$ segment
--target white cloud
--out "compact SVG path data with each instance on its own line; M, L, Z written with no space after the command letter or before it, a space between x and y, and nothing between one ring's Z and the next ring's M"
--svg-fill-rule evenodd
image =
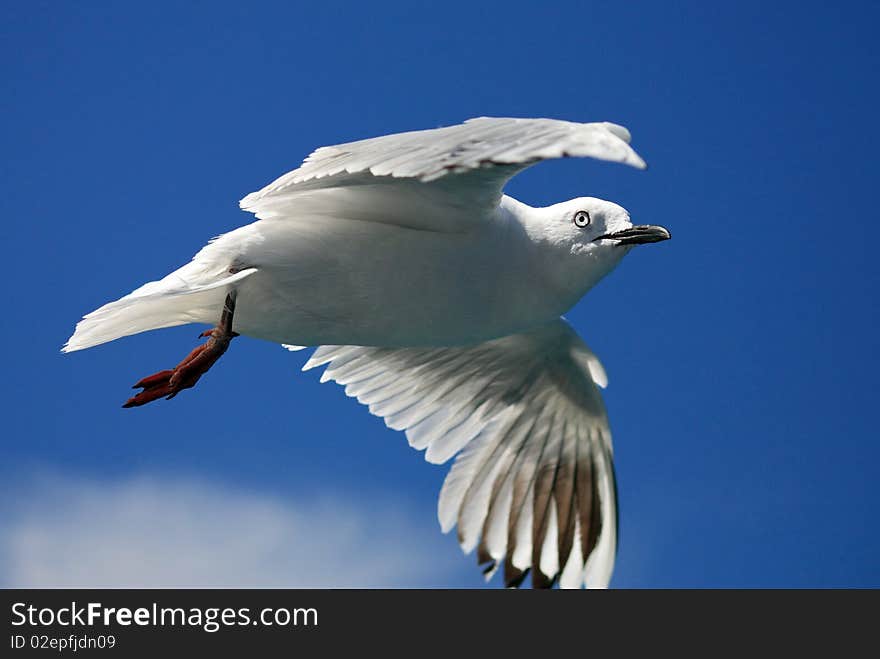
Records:
M375 587L440 586L472 566L439 531L434 519L414 521L410 512L388 501L335 499L316 502L295 501L198 482L144 477L115 483L42 479L16 490L17 505L0 510L0 584L7 587L215 587Z

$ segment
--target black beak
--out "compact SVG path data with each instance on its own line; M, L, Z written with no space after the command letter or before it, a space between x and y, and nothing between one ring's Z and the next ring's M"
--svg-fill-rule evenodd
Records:
M670 239L671 235L669 231L663 227L654 225L636 225L623 230L603 235L594 239L594 242L603 239L608 239L617 240L619 245L632 245L659 242Z

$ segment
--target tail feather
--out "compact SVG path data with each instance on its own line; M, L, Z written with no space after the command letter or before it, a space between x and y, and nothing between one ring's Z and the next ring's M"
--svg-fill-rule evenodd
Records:
M91 347L126 336L146 331L196 322L208 322L218 314L230 285L240 281L256 272L257 268L250 268L231 274L226 271L216 273L213 277L205 278L203 269L199 273L196 284L191 276L194 264L190 263L161 280L147 283L121 299L111 302L88 314L77 325L74 333L62 348L62 352L71 352Z

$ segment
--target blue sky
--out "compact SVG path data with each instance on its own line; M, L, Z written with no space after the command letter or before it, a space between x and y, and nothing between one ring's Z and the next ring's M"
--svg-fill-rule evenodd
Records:
M637 250L567 315L606 366L621 508L619 552L614 587L880 586L878 385L877 151L878 7L871 3L410 3L3 3L0 12L1 201L7 278L0 343L3 347L0 538L0 584L482 585L479 571L435 525L436 497L446 469L431 465L335 386L317 384L317 373L298 373L305 356L254 339L240 339L197 388L168 403L123 411L130 385L142 375L175 364L197 341L192 326L139 335L71 356L57 352L82 314L180 266L211 237L249 221L236 200L295 166L313 147L397 131L447 125L477 115L546 116L582 121L611 120L628 126L649 171L586 161L547 162L514 179L507 192L535 206L589 194L619 202L639 221L669 226L674 240Z

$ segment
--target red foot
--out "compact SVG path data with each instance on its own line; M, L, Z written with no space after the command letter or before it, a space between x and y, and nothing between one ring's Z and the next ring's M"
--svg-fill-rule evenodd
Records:
M195 348L185 359L172 370L164 370L144 378L137 382L132 388L144 388L141 392L127 400L123 407L128 408L143 405L163 397L170 400L182 390L193 387L197 382L226 351L232 338L239 334L218 328L202 332L201 337L210 336L209 340L204 344Z

